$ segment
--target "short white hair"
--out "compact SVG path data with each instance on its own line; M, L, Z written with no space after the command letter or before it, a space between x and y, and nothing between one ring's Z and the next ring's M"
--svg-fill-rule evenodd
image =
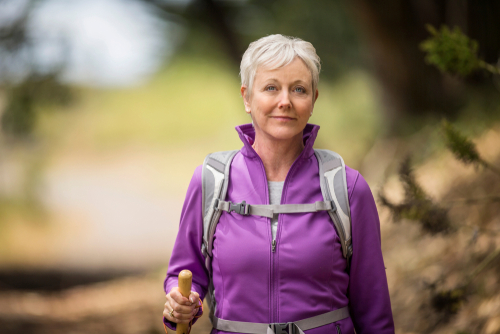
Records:
M258 67L263 66L272 70L288 65L297 57L303 60L305 64L311 73L313 94L316 90L319 79L319 73L321 68L320 59L315 49L312 44L299 38L281 35L282 34L274 34L259 39L251 43L243 55L240 67L241 85L247 87L247 96L251 96L253 84Z

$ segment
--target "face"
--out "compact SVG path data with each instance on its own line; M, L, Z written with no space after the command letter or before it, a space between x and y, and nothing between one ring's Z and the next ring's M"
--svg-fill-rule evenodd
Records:
M291 63L283 67L272 70L261 68L257 69L251 95L244 86L240 87L244 100L246 112L251 114L257 136L264 136L272 140L291 140L298 137L302 138L302 132L312 114L314 105L318 95L318 91L312 92L312 76L305 64L300 58L296 57Z

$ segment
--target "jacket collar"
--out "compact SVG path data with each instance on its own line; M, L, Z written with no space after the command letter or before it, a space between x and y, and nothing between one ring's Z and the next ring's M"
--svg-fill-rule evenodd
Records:
M251 123L247 124L240 125L235 128L238 133L240 138L244 145L242 149L240 150L243 155L247 157L252 158L258 157L258 155L252 147L255 139L255 131ZM303 135L304 149L298 158L308 158L314 154L313 145L317 136L320 126L313 124L308 123L303 131Z

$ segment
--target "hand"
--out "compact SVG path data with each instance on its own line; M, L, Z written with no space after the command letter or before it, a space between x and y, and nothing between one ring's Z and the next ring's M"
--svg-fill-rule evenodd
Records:
M166 301L164 310L163 314L166 319L172 322L177 323L190 323L198 312L199 304L199 294L195 292L191 291L189 298L184 297L180 292L178 287L173 287L169 293L166 296L167 301ZM173 310L173 313L170 312Z

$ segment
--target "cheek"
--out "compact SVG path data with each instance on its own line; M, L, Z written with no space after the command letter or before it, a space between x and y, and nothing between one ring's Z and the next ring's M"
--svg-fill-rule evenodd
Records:
M297 112L300 116L305 117L309 117L311 113L313 110L313 105L311 101L301 101L301 103L297 104L296 107Z
M270 101L266 99L260 99L255 101L254 101L253 105L252 110L255 110L256 114L260 115L261 116L271 113L273 109L274 104Z

